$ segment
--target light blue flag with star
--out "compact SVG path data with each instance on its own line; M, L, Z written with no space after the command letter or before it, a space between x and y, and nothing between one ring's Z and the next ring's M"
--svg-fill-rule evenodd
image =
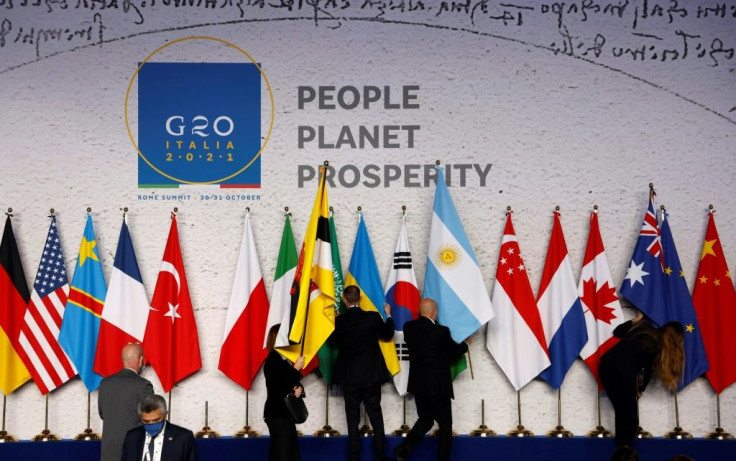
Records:
M73 278L66 304L59 336L59 343L75 365L81 378L90 393L99 386L102 376L94 372L94 364L100 326L100 321L107 289L101 264L91 216L87 214L87 219Z
M449 328L453 340L458 344L470 336L495 315L476 256L461 222L445 182L443 169L438 166L438 171L429 240L423 295L436 301L438 305L438 321ZM453 378L466 367L464 355L452 369Z

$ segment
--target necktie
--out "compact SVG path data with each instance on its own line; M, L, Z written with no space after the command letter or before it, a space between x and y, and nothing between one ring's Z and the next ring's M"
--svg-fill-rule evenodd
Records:
M154 457L154 445L155 437L157 436L152 436L148 446L148 459L149 461L153 461Z

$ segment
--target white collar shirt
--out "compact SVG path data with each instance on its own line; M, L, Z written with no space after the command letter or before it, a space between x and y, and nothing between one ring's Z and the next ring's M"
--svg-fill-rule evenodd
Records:
M154 439L146 432L141 461L160 461L163 447L164 436L164 432L166 428L166 424L165 422L163 428ZM154 448L153 459L149 458L149 445L152 439L154 444Z

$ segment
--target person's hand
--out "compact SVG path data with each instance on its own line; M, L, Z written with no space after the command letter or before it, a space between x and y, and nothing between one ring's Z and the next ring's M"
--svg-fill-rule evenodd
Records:
M633 323L637 323L642 320L644 316L642 312L643 311L637 310L637 312L636 316L632 319Z
M303 387L300 385L298 385L293 388L294 394L297 398L302 396L303 391Z
M384 310L386 314L387 318L389 316L391 316L391 308L390 304L386 303L384 303Z
M303 354L302 356L301 354L295 362L293 366L296 370L300 370L304 367L305 361Z
M642 392L638 391L637 392L636 396L637 400L641 398L642 396Z

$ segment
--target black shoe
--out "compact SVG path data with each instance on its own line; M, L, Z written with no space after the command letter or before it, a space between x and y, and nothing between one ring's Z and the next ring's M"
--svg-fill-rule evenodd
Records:
M408 452L405 447L401 446L403 445L399 445L394 448L394 453L396 460L397 461L408 461Z

